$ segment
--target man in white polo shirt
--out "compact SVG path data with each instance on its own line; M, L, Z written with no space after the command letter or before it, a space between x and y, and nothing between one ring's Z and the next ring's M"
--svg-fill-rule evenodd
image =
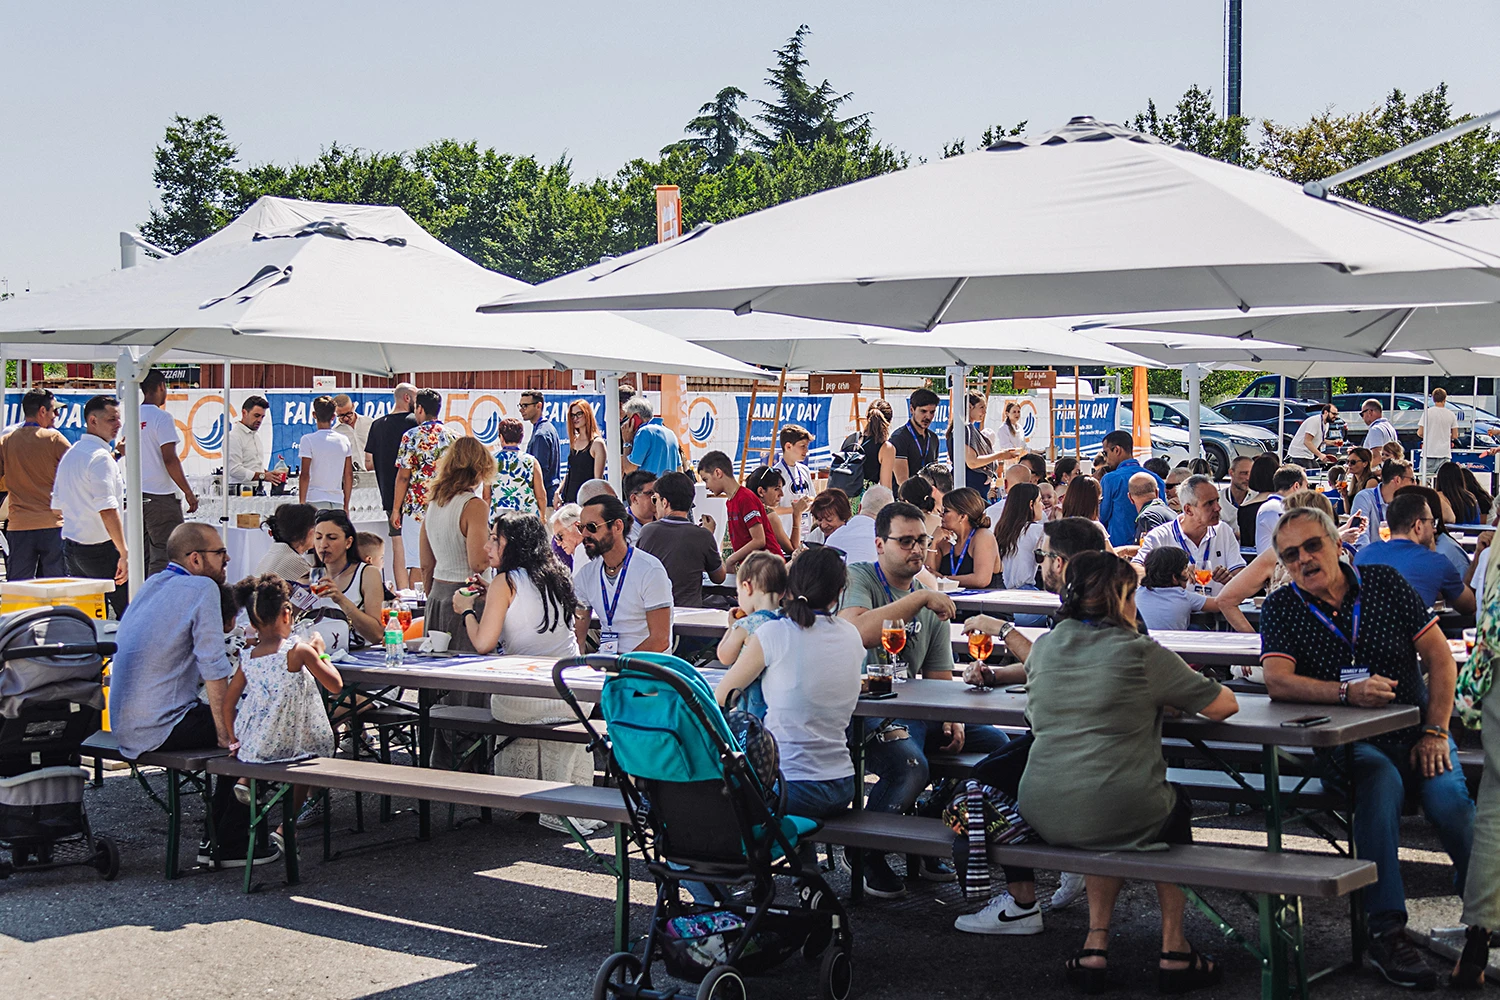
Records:
M1443 463L1451 460L1453 444L1459 439L1458 416L1454 410L1446 406L1447 392L1440 387L1432 390L1432 404L1424 409L1416 431L1420 439L1423 465L1422 472L1424 478L1431 477Z
M1303 420L1296 431L1287 452L1287 461L1306 468L1319 468L1324 463L1332 463L1335 457L1323 452L1328 433L1328 428L1337 418L1338 412L1335 404L1327 403Z
M348 509L353 485L352 451L347 437L332 428L336 406L332 397L325 395L316 398L312 405L317 429L302 436L299 443L301 467L299 478L299 502L323 509Z
M1208 570L1212 576L1205 585L1194 579L1192 586L1199 593L1215 597L1226 582L1246 566L1239 542L1230 526L1221 520L1221 497L1213 481L1205 475L1191 475L1179 485L1178 492L1182 513L1172 521L1153 529L1145 535L1133 562L1143 569L1147 555L1158 547L1179 547L1187 553L1192 571Z
M126 582L128 578L127 551L122 518L124 487L123 478L113 455L113 444L122 424L117 398L101 394L86 401L83 412L87 432L64 454L57 467L50 504L62 514L62 546L68 574L89 579L114 579L117 588L106 598L117 618L124 613L127 602Z
M626 537L629 516L624 504L612 495L598 495L584 502L578 523L583 545L591 560L574 573L574 591L580 603L575 626L580 649L584 649L593 611L600 623L599 653L620 654L637 651L667 652L672 640L673 584L663 564L653 555L628 544Z
M175 527L184 521L183 507L175 490L181 490L189 514L198 508L198 498L190 486L181 465L179 452L180 442L176 422L163 408L167 394L164 374L158 369L151 369L139 384L144 402L140 408L142 516L146 548L146 575L150 576L166 568L167 562L167 541Z

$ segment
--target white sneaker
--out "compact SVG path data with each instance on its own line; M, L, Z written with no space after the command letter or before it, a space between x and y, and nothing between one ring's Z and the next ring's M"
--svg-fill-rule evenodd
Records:
M1043 918L1039 907L1034 903L1028 907L1019 905L1007 891L992 898L982 910L976 913L959 916L955 921L955 928L963 932L991 935L1033 935L1043 932Z
M1076 873L1062 872L1058 889L1052 894L1047 909L1053 909L1066 907L1077 901L1086 897L1085 877Z

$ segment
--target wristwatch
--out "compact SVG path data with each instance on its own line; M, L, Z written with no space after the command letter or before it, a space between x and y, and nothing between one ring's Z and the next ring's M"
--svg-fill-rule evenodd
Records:
M999 627L998 636L1003 642L1011 633L1015 631L1017 626L1012 621L1001 619Z

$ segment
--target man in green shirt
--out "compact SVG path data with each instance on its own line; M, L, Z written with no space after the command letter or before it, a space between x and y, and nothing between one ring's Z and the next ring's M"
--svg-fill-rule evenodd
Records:
M876 562L850 564L840 615L855 625L869 653L868 663L880 655L883 622L900 619L906 627L906 644L899 654L913 676L937 680L951 680L954 666L948 623L956 611L953 601L944 594L923 587L916 579L931 541L921 511L911 504L896 502L884 506L876 517ZM986 754L1008 742L1002 731L985 725L966 732L963 723L934 724L920 719L862 719L864 734L877 734L866 743L866 760L871 772L881 779L865 806L873 811L908 812L929 781L928 753L956 753L965 749ZM864 891L878 898L898 898L907 890L882 853L866 852L863 859ZM919 875L931 881L952 881L955 873L946 861L924 857Z

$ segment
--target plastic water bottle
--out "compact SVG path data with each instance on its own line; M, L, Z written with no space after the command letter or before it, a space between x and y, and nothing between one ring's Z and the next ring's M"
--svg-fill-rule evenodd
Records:
M403 632L398 618L394 610L387 619L384 636L385 656L384 662L386 667L401 667L404 663L405 646Z

